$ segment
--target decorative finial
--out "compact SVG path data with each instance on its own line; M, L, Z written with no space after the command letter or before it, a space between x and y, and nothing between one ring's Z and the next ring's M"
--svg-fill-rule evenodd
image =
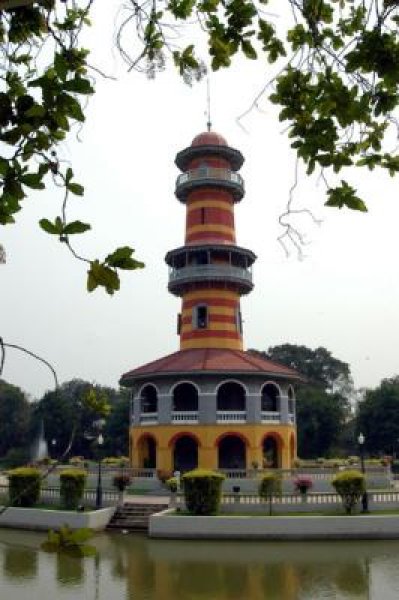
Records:
M211 120L211 109L210 90L210 79L208 75L207 80L207 129L209 133L211 130L212 125Z

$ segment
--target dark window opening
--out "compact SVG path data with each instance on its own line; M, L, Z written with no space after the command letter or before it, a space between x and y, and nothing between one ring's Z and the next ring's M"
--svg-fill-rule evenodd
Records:
M195 314L194 315L194 327L197 329L203 329L207 328L208 324L208 310L207 306L197 306L194 310Z

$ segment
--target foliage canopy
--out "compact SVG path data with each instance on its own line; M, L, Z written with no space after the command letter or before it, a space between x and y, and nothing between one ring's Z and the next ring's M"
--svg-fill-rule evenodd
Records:
M269 67L269 100L280 109L279 120L286 122L291 145L310 174L317 171L326 186L326 206L366 211L366 203L347 179L346 171L353 166L372 170L379 167L394 175L399 169L399 155L394 148L399 126L395 115L399 101L399 2L394 0L290 0L275 2L267 0L192 0L144 1L130 0L123 5L126 13L117 35L117 44L130 69L139 69L151 76L164 67L169 56L186 82L201 78L206 71L204 59L199 57L192 38L185 44L182 34L185 25L197 24L196 33L202 33L207 43L212 70L229 67L236 54L241 53L250 60L259 59L262 65L276 63L276 67ZM71 167L65 168L57 153L59 145L74 125L84 122L84 100L94 93L94 81L88 61L89 51L80 45L81 31L90 24L89 14L95 0L26 0L26 6L0 11L0 45L4 63L0 96L1 187L0 204L0 224L12 223L29 191L44 189L50 176L64 193L60 214L52 221L44 217L39 224L45 232L58 238L79 259L88 264L87 290L92 291L101 285L110 295L119 288L119 270L140 268L144 265L135 259L131 247L122 246L101 259L80 257L71 244L71 238L90 229L90 223L67 219L67 202L70 195L82 197L85 189L76 181ZM4 6L15 7L15 1L9 0ZM188 26L188 36L196 37ZM46 53L40 53L46 43Z

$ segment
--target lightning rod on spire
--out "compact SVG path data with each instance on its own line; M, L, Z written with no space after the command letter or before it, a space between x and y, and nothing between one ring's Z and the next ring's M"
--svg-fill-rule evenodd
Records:
M211 108L210 89L210 79L208 75L207 80L207 131L211 131L212 124L211 119Z

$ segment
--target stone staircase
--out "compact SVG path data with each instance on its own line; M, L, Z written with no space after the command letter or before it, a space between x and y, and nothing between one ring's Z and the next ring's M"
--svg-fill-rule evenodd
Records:
M166 509L169 505L167 503L163 504L159 503L154 504L144 503L135 503L127 502L117 508L112 518L107 527L107 530L148 531L149 519L151 515Z

